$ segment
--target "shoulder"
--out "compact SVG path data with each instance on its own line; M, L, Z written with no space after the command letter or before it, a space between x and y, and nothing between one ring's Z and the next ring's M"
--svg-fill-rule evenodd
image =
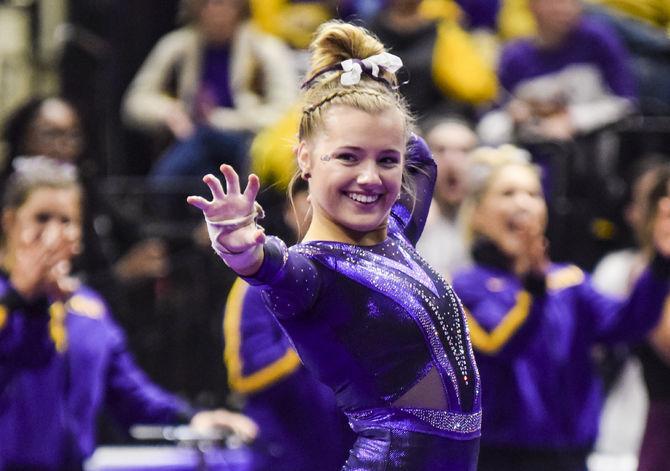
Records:
M603 39L607 40L616 37L616 34L612 28L606 24L602 22L587 17L582 19L575 32L582 37L593 39Z
M559 291L579 286L586 282L588 278L585 272L575 265L571 264L552 264L547 277L547 288L551 291Z
M530 54L534 53L537 49L531 38L522 38L513 40L506 44L503 48L500 59L500 66L503 67L507 65L514 64L528 60Z
M82 286L68 299L66 306L69 313L79 316L87 318L101 321L110 319L109 308L103 298L94 290L86 286Z
M156 51L162 52L164 54L171 52L177 52L189 49L191 48L200 41L200 36L198 32L194 27L186 26L168 33L159 39L154 49Z
M511 87L523 79L526 75L528 70L533 68L537 62L537 49L531 39L525 38L512 41L503 48L498 67L498 72L500 79L504 86Z
M4 273L0 273L0 295L3 295L9 288L9 281L7 277L6 277Z
M483 296L489 296L490 293L497 293L508 289L511 284L510 277L481 266L474 266L455 273L452 284L454 289L458 296L467 304Z
M575 33L577 44L589 44L589 49L597 51L604 50L621 49L621 42L615 31L605 24L601 22L588 18L583 18Z
M606 254L597 264L593 272L593 278L613 272L623 273L628 274L640 256L640 253L634 249L624 249Z
M251 21L247 21L240 25L237 31L236 36L238 40L248 42L253 46L257 46L256 50L262 51L266 48L277 49L275 48L287 49L288 47L282 40L268 33L263 31L255 24Z

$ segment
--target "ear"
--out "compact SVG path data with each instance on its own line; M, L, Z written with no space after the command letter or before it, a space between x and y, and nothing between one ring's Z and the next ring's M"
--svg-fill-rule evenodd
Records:
M472 203L468 208L469 212L469 220L470 218L469 226L473 233L478 234L476 233L481 233L481 229L485 223L481 214L480 205L476 203Z
M5 209L2 213L2 217L1 221L2 227L2 231L5 235L9 232L14 223L16 216L16 211L11 209Z
M296 152L298 165L302 173L311 171L311 151L310 147L306 141L302 140L299 144Z

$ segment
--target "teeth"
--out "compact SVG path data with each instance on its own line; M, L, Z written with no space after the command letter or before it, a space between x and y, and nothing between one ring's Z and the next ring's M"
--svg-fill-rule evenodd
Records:
M378 194L374 195L364 195L356 193L350 193L349 192L348 197L358 202L359 202L367 204L375 202L379 199L381 195Z

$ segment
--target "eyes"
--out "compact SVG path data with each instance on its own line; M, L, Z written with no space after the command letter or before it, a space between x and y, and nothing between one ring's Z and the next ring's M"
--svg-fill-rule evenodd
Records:
M505 190L501 192L501 195L505 197L513 197L517 195L517 194L524 193L528 196L535 199L541 198L543 197L541 192L539 191L525 191L509 188L511 189L505 189Z
M347 165L354 165L364 159L364 157L352 152L339 152L341 153L336 153L331 157L336 160ZM401 156L397 155L381 155L376 158L379 165L386 168L392 168L401 164Z
M72 223L72 219L68 217L64 216L60 216L52 213L46 212L40 212L35 215L34 219L37 223L42 225L47 224L53 220L61 224L66 225Z

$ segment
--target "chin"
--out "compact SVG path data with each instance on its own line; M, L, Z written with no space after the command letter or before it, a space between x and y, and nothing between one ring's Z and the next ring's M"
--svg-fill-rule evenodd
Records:
M373 232L377 230L381 227L385 227L387 223L387 217L382 220L377 220L368 222L366 221L351 221L341 222L340 225L349 231L353 231L359 233L366 233Z

